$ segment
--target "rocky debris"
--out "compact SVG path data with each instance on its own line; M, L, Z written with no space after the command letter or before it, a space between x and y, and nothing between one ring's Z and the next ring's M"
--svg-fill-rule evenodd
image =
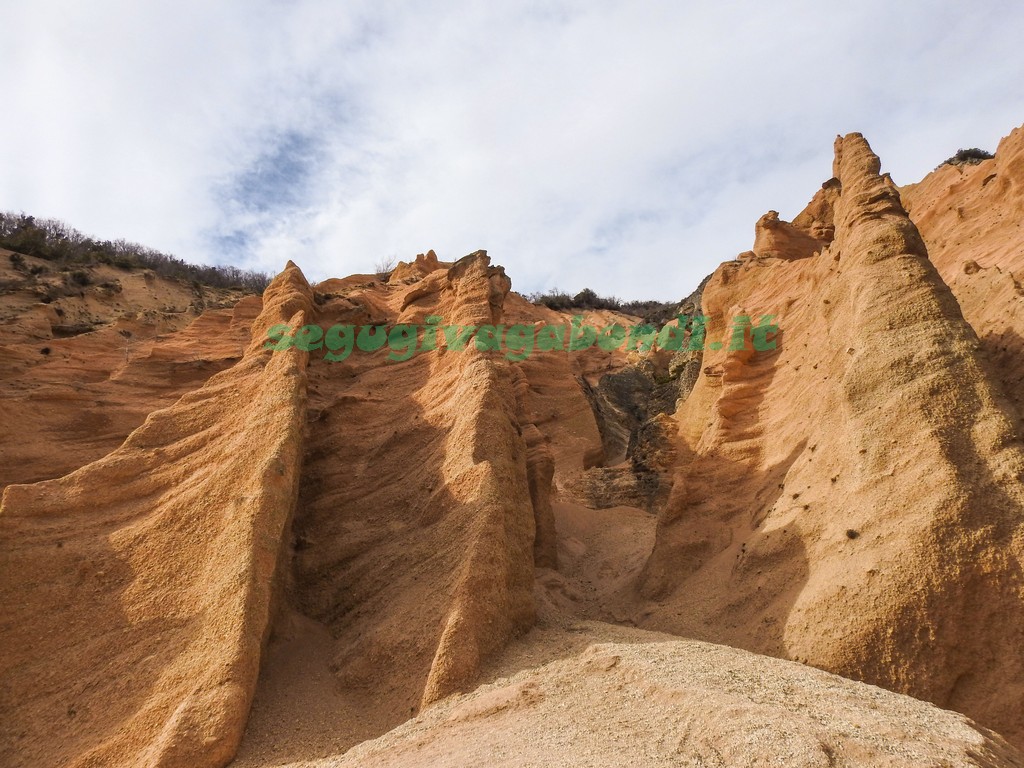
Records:
M595 385L582 376L577 377L592 409L602 440L603 455L597 465L572 479L569 488L578 497L599 508L622 505L639 506L654 512L667 500L671 485L670 469L676 456L671 444L675 429L663 417L674 413L678 404L687 398L698 378L703 354L702 350L682 349L657 351L630 362L616 371L602 375ZM678 307L676 315L684 321L701 314L701 294L712 276L708 275Z
M590 468L573 480L569 487L576 496L599 508L626 505L654 509L667 498L669 488L667 471L672 463L672 452L668 445L675 426L666 425L660 418L675 411L680 383L663 372L659 375L653 363L649 360L628 365L619 372L603 375L595 387L581 379L581 386L588 397L601 433L603 448L602 466Z
M592 386L584 379L580 378L580 383L594 411L604 447L604 464L611 465L619 464L627 458L627 449L632 434L647 417L648 410L656 384L651 365L629 365L620 371L603 375L596 386Z
M660 486L649 474L637 475L629 464L611 467L591 467L580 473L566 482L563 489L566 495L579 500L596 509L608 509L620 506L630 506L646 509L656 499Z

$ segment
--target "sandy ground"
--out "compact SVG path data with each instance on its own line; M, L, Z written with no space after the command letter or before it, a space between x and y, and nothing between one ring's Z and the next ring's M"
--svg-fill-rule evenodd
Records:
M592 642L652 642L668 640L672 636L616 626L612 622L629 622L629 604L635 597L635 583L652 545L656 516L639 509L624 507L597 510L567 500L553 503L558 533L560 570L537 569L535 596L542 609L538 626L510 645L505 652L488 662L481 671L481 684L582 652ZM232 768L259 768L308 762L336 755L389 729L390 720L376 714L373 690L348 690L330 669L335 649L328 627L291 609L285 618L276 625L263 666L247 730Z

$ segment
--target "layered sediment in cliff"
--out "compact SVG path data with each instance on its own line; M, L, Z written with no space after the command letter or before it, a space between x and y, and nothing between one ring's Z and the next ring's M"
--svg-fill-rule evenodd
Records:
M312 353L309 442L304 461L304 479L294 530L294 559L288 599L293 618L274 641L240 762L244 765L288 757L295 728L310 716L332 723L300 749L304 755L341 750L385 731L436 700L473 686L481 663L532 624L536 515L551 515L543 503L550 486L550 467L521 397L519 372L501 353L454 346L438 331L435 351L396 361L386 346L375 352L355 352L341 363L325 360L323 351ZM411 283L351 285L321 304L318 321L325 327L345 323L424 327L428 317L442 318L447 326L499 325L510 281L482 252L427 272ZM305 711L297 710L292 697L307 672L292 665L297 656L338 683Z
M990 376L975 334L929 259L924 243L900 204L899 194L862 137L855 134L837 140L834 173L842 187L834 204L834 239L821 253L797 258L760 258L721 266L703 293L711 327L722 328L729 317L752 313L774 314L779 330L773 350L710 351L697 387L677 414L684 458L641 585L649 598L644 625L794 659L956 709L1018 741L1024 740L1024 667L1018 650L1024 640L1024 603L1021 590L1024 544L1024 456L1012 408Z
M675 764L680 758L754 765L761 757L815 764L1024 764L1019 752L985 728L1024 744L1024 458L1019 423L1018 275L1024 133L1001 143L996 159L965 170L945 167L902 193L919 232L862 136L837 139L833 175L791 223L770 212L756 223L754 249L724 264L680 306L680 313L707 315L707 342L728 339L739 316L751 317L743 349L534 351L518 361L441 329L567 324L571 315L527 302L482 251L448 263L429 251L389 271L327 280L311 287L291 262L265 293L218 309L132 313L116 297L185 301L189 289L125 278L124 294L82 291L41 304L23 277L0 305L8 364L0 374L0 415L11 428L1 441L0 574L0 763L15 765L220 766L430 764L453 755L467 762L580 762L580 744L594 761ZM329 361L326 348L267 350L268 329L378 326L378 339L419 333L419 353L406 357L388 342ZM937 703L976 720L793 663L672 637L681 635L797 661ZM602 309L583 313L587 326L635 325L639 319Z
M199 287L188 288L145 271L129 273L103 265L90 270L92 283L72 290L48 271L54 266L39 258L22 257L22 272L8 266L7 252L0 250L0 284L7 286L0 298L0 421L13 439L0 440L0 490L9 483L27 483L59 477L111 453L154 411L172 405L182 395L203 385L211 376L237 363L250 339L250 328L262 307L260 296L241 297L221 290L206 298L215 307L202 310ZM44 269L39 278L31 274Z
M305 353L271 354L256 338L240 362L168 408L155 412L114 452L59 479L6 487L0 509L0 588L4 609L0 656L3 719L0 751L5 765L97 765L220 766L231 758L242 734L259 669L260 650L268 629L284 539L298 488L306 391ZM257 329L274 322L303 323L313 310L310 288L297 268L291 265L267 290Z

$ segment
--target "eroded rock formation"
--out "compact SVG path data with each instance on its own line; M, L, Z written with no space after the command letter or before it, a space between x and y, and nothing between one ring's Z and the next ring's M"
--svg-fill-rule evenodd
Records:
M643 592L653 600L644 625L802 661L961 711L1019 741L1024 735L1024 669L1018 649L1024 639L1024 604L1021 593L1024 553L1024 455L1013 410L979 353L979 340L930 260L922 238L903 209L897 191L863 138L856 134L837 140L834 173L841 185L834 209L834 240L818 255L723 264L704 291L704 310L721 329L727 318L753 311L773 312L780 329L776 349L707 352L701 378L677 416L686 454L644 575Z
M4 606L0 654L3 762L8 765L145 765L175 767L224 764L234 754L244 728L259 669L260 649L268 632L278 568L298 486L306 390L305 353L271 354L257 334L240 362L169 408L155 412L113 453L58 479L6 487L0 509L0 593ZM312 312L311 290L296 266L290 265L267 290L257 329L276 322L304 323Z
M430 765L447 758L473 764L696 762L742 765L774 760L811 765L1024 765L1024 451L1021 422L1024 135L1018 128L992 159L965 167L942 166L919 184L897 190L860 134L839 138L831 177L791 223L772 210L756 223L753 250L725 263L678 307L681 315L708 317L706 349L539 351L517 361L436 332L433 348L403 360L385 346L330 362L323 350L265 349L271 325L379 326L383 334L437 323L461 327L562 324L571 316L524 300L482 250L450 263L430 251L387 271L309 283L291 262L261 298L208 294L149 275L97 271L92 287L75 288L30 258L0 265L5 366L0 373L0 489L0 763L16 766ZM603 310L580 313L590 326L634 325L639 319ZM764 331L741 330L742 350L727 341L743 315Z

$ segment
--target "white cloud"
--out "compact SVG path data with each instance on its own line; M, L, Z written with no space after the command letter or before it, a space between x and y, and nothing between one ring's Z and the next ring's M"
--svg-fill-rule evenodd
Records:
M57 217L93 235L134 239L186 258L276 270L291 257L314 279L368 270L382 256L410 257L431 247L451 259L482 247L507 268L518 290L589 287L627 297L679 298L720 262L751 246L753 222L769 207L791 218L830 173L832 139L838 132L863 131L899 183L916 180L962 145L994 149L998 138L1022 121L1020 30L1024 9L1009 2L977 14L961 3L864 3L836 10L814 2L685 4L673 2L392 3L262 0L213 3L40 2L2 10L8 33L0 82L6 108L0 127L0 207Z

